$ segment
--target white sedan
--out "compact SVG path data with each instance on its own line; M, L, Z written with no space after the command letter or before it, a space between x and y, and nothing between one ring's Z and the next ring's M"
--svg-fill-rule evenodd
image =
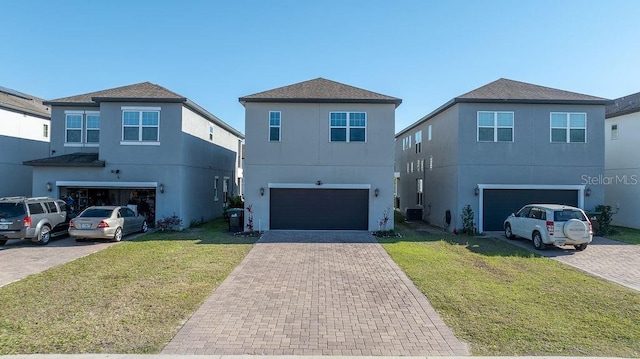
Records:
M123 206L93 206L86 209L70 221L68 232L70 236L80 240L85 238L98 239L110 239L114 241L121 241L123 236L131 233L140 232L146 232L149 228L145 217L136 215L131 209Z

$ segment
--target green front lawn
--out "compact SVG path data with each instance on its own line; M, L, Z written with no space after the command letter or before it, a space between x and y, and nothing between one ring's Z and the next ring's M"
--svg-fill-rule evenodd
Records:
M640 293L599 279L548 258L537 257L532 253L496 239L455 236L444 233L430 234L399 225L396 230L406 235L402 238L379 239L384 248L426 296L448 325L452 327L458 337L469 342L474 355L597 356L640 357Z
M135 240L127 241L99 252L0 288L0 354L37 353L158 353L189 317L247 254L255 240L238 238L225 233L227 222L219 220L209 224L180 232L169 232L148 234Z
M633 244L640 244L640 230L624 227L613 226L614 234L607 235L606 238Z

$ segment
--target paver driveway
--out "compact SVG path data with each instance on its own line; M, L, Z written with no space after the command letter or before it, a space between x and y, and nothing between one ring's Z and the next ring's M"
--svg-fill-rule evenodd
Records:
M633 289L640 291L640 246L616 241L601 237L594 237L592 243L583 251L577 251L571 246L557 247L549 246L544 250L535 250L530 240L519 238L512 240L507 240L502 232L487 232L491 236L532 251L542 256L551 258L582 270L591 274Z
M425 298L368 232L271 231L266 233L229 277L222 283L163 350L162 354L219 354L314 355L470 355L467 346L456 338Z

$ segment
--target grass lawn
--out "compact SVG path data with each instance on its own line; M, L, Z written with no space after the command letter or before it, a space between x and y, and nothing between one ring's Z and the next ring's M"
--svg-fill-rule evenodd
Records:
M257 238L239 238L226 233L226 221L218 220L208 224L181 232L152 233L131 241L127 241L99 252L0 288L0 354L37 353L158 353L188 318L246 255Z
M611 234L606 236L607 238L628 243L640 245L640 230L624 227L613 226L615 234Z
M496 239L455 236L444 233L419 232L407 226L397 225L396 230L404 234L404 238L379 239L385 249L425 295L458 337L469 342L474 355L599 356L640 357L640 293L596 278L553 260L536 256L532 253Z

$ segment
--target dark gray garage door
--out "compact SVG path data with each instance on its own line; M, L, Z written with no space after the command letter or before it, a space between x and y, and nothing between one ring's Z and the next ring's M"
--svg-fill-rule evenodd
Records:
M525 205L535 203L562 204L574 206L578 206L578 190L572 190L520 189L485 189L483 193L483 230L488 231L495 231L503 229L503 223L507 216L515 212Z
M362 189L285 189L271 188L270 193L270 229L339 230L368 230L368 204L369 190Z

